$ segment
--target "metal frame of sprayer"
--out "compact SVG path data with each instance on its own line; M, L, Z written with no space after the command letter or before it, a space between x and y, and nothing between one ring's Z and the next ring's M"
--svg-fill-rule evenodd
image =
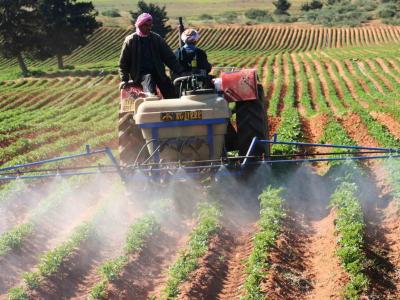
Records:
M4 168L0 168L0 182L22 179L41 179L55 177L67 177L83 175L92 175L102 173L117 173L124 182L129 182L129 180L137 170L148 177L161 178L160 173L167 173L173 176L181 172L178 171L185 171L185 176L192 175L197 176L201 170L208 170L215 173L225 167L230 171L236 171L240 174L242 170L262 164L303 163L338 161L381 159L396 158L400 158L400 149L392 148L365 147L359 146L350 146L331 144L322 144L278 141L276 133L271 140L261 140L254 137L245 156L240 157L236 156L223 157L218 160L210 160L191 162L158 162L142 164L137 164L129 166L120 166L111 149L107 147L103 149L91 150L90 146L86 144L86 152L73 155L59 157L25 164L21 164ZM321 147L335 149L349 150L349 152L335 153L320 153L312 154L307 153L299 154L280 155L263 157L256 157L252 155L257 144L262 144L271 147L274 145L284 145L302 147ZM57 162L79 158L94 156L101 154L105 154L111 161L111 165L105 165L74 167L61 167L42 169L22 170L24 169ZM343 157L343 155L354 155L350 157ZM341 157L324 157L333 155ZM323 157L310 158L308 157L323 156ZM295 159L286 159L290 157Z

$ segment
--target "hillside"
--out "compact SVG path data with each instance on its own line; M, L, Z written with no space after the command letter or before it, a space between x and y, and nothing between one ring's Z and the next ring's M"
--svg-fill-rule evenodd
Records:
M232 11L241 13L251 8L267 9L272 11L274 7L271 0L251 0L247 1L237 0L222 0L217 1L203 0L193 0L189 1L175 0L169 1L159 0L150 2L161 6L165 6L172 23L177 23L178 17L184 17L187 22L199 21L199 16L203 14L208 14L213 16L220 15L226 12ZM123 0L112 1L110 0L94 0L93 3L95 7L100 13L98 19L107 25L118 26L125 28L131 24L129 11L135 11L137 1ZM111 9L117 9L121 15L121 17L115 18L106 17L101 14L103 12ZM294 0L290 11L294 12L298 11L302 0Z
M307 26L232 26L228 27L208 28L200 28L201 39L198 45L206 50L213 64L218 65L242 66L250 63L249 59L255 61L257 57L273 53L284 52L297 52L317 50L328 48L359 47L396 43L400 41L400 26L369 26L357 28L323 28ZM131 31L115 28L103 28L98 30L91 36L87 45L74 51L70 56L65 57L65 65L75 68L73 72L79 75L79 71L86 71L95 74L101 70L115 72L121 47L124 37L128 35ZM16 60L0 58L0 78L15 78L19 72ZM28 61L28 67L33 71L56 72L56 59L50 59L43 62L39 61ZM167 35L166 40L174 50L178 44L176 30ZM67 71L63 73L71 73Z

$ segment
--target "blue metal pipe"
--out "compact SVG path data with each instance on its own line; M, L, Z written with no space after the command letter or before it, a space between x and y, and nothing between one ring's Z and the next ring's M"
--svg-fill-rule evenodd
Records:
M125 177L117 161L110 148L109 147L105 147L105 152L109 158L115 166L116 168L118 173L123 181L125 180Z
M326 158L306 159L302 159L282 160L275 160L263 161L264 163L268 163L272 164L277 163L299 163L310 162L310 163L315 162L319 162L340 161L360 160L381 159L400 158L400 155L386 155L382 156L365 156L351 157L331 158Z
M90 148L86 148L89 152L88 151L84 153L73 155L58 157L54 158L31 163L21 164L9 167L3 168L0 169L0 172L14 170L21 168L30 167L45 164L64 160L77 158L82 157L89 156L102 153L107 153L106 149L91 151L90 150Z
M0 169L0 172L15 170L22 168L30 167L55 162L71 159L90 156L105 153L111 161L114 166L115 166L116 170L102 170L103 173L118 173L123 181L125 177L117 161L110 148L106 147L102 149L91 151L90 145L86 145L86 152L84 153L66 156L58 157L51 159L35 162L24 164L17 165ZM97 174L98 171L94 172L78 172L58 173L54 173L34 175L24 176L26 175L18 176L10 176L0 177L0 181L20 179L36 179L54 177L59 176L66 177L78 175L88 175Z
M257 137L253 137L252 141L246 154L246 157L243 161L242 165L245 165L247 163L248 159L248 158L252 153L256 145L259 141L258 141Z
M381 151L390 153L391 152L396 153L400 153L400 147L399 149L391 148L381 148L373 147L353 146L349 146L330 144L316 144L312 143L292 142L282 142L274 140L257 140L257 143L276 144L287 145L308 146L319 147L336 148L347 149L362 150Z
M213 169L215 170L225 166L228 170L243 169L243 167L247 167L252 165L255 166L263 164L296 163L311 163L316 162L339 161L361 160L376 159L381 159L400 158L400 155L384 155L382 156L363 156L343 158L326 158L306 159L284 160L273 160L257 161L249 162L245 165L231 164L219 164L213 165L191 166L181 166L181 168L186 171L195 171L201 169ZM62 177L67 177L79 175L92 175L102 173L116 173L121 176L120 172L123 170L117 168L114 170L106 170L86 172L79 172L59 173L45 174L26 176L14 176L0 177L0 181L4 181L20 179L39 179L55 177L59 176ZM155 173L165 171L167 170L171 171L171 169L156 168L148 168L144 169L136 168L132 170L138 169L146 173ZM188 173L187 176L196 176L201 174L193 173ZM125 174L121 178L126 179Z
M3 181L15 180L22 179L42 179L46 178L63 177L67 177L85 175L90 175L110 173L118 173L118 171L116 170L104 170L102 171L81 172L61 173L57 173L43 174L35 175L23 176L25 175L19 176L12 176L0 177L0 182Z
M335 161L341 161L360 160L377 159L381 159L400 158L400 154L398 155L371 156L365 156L342 158L324 158L306 159L284 160L272 160L256 161L248 162L245 166L253 165L260 165L264 163L272 164L279 163L303 163ZM227 167L229 169L233 169L237 168L244 167L243 163L240 165L238 164L217 164L213 165L188 166L179 167L186 171L209 168L210 169L217 169L223 166ZM144 172L158 172L163 171L170 170L172 169L158 168L148 168L144 169L136 168Z
M222 166L232 169L237 169L249 165L258 165L264 162L269 164L284 163L324 162L331 161L362 160L375 159L400 158L400 154L396 155L367 156L349 157L325 158L296 159L292 160L279 160L251 161L249 162L248 160L258 143L267 144L277 144L288 145L307 146L320 147L363 150L380 151L387 153L400 153L400 149L370 147L337 145L333 144L319 144L295 142L278 142L276 133L273 140L258 140L257 137L254 137L248 150L246 156L241 165L237 164L223 164L221 163L213 165L193 166L182 166L182 169L189 171L194 171L207 168L212 169L216 169ZM105 153L109 158L115 167L115 170L100 170L104 173L118 173L122 180L125 181L126 179L127 172L120 167L110 148L107 147L103 149L92 151L89 145L86 145L86 152L80 154L65 156L24 164L17 165L0 169L0 172L15 170L22 168L30 167L54 162ZM0 181L20 179L33 179L46 178L60 176L65 177L79 175L90 175L97 174L98 172L79 172L57 173L52 173L24 176L10 176L0 177ZM144 166L147 169L142 169L138 167L132 169L139 169L145 172L158 172L165 171L165 169L159 167L155 168Z

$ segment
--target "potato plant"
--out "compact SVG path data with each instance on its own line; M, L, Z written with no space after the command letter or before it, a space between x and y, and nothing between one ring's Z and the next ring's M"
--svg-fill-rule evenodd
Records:
M90 295L91 299L104 299L106 296L106 291L108 283L118 279L123 269L128 263L130 255L138 253L142 250L146 243L159 229L160 225L153 214L143 217L129 227L125 244L123 248L124 254L119 256L114 259L105 262L99 267L98 271L101 275L102 279L91 288Z
M220 227L219 220L221 213L219 209L215 204L199 204L199 214L197 224L190 234L187 248L181 250L178 258L169 269L168 274L168 278L162 293L162 299L178 299L179 293L179 288L182 283L186 281L190 273L194 271L198 267L199 259L206 254L209 246L209 242L212 236L217 233Z
M259 232L254 236L253 243L253 249L246 263L246 270L247 276L244 285L245 295L240 299L247 300L255 299L260 300L265 298L260 286L262 280L266 279L268 274L269 264L268 262L269 258L270 250L275 244L276 239L278 236L282 220L285 215L283 204L284 200L281 196L282 189L269 186L259 195L260 205L260 219L258 223L260 228Z

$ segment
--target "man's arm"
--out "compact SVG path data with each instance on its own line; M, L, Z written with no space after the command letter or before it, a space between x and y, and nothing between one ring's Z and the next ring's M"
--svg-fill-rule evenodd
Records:
M206 70L207 73L211 72L212 66L208 61L207 55L205 51L201 49L198 49L198 53L199 57L200 66L198 66L198 68Z
M126 38L123 44L120 56L119 63L119 72L120 78L122 82L128 82L129 80L129 75L130 71L132 54L131 51L131 39Z

